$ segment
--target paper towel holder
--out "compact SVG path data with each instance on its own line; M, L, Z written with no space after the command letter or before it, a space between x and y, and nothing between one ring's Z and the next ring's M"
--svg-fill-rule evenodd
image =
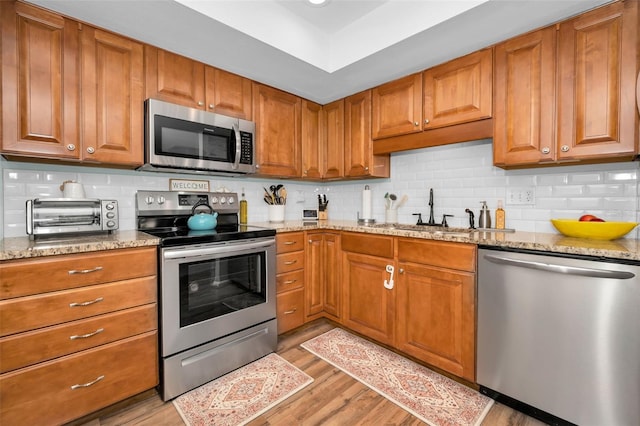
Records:
M372 218L366 219L368 218L360 218L359 215L360 212L357 212L357 223L360 224L375 224L376 220Z

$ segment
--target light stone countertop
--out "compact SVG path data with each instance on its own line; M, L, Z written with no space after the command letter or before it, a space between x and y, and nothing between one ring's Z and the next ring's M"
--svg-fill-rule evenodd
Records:
M583 255L603 258L640 261L640 240L625 238L608 241L565 237L560 234L521 232L467 232L452 234L439 234L428 227L423 231L392 229L379 224L371 226L359 224L355 221L319 221L309 222L298 220L279 223L265 222L253 223L249 225L275 229L277 233L310 230L327 230L346 231L434 240L470 243L479 245L548 252ZM158 245L161 241L156 237L134 230L118 231L112 234L90 235L58 240L31 240L27 237L16 237L0 239L0 261L7 260L125 248ZM452 231L460 228L449 228Z
M371 226L358 224L354 221L338 221L331 220L318 222L288 221L281 223L264 222L260 223L252 223L252 225L274 228L279 233L318 229L360 232L384 235L470 243L479 245L548 252L591 256L595 257L636 261L640 261L640 240L627 238L623 238L610 241L567 237L560 234L525 232L520 231L512 232L481 232L465 233L469 230L458 228L450 228L451 231L459 230L464 232L459 234L439 234L429 227L425 227L425 231L405 230L388 228L379 224Z
M56 239L51 238L32 240L27 237L13 237L0 239L0 261L6 260L30 258L97 251L159 245L159 238L134 230L114 231L110 234L92 234Z

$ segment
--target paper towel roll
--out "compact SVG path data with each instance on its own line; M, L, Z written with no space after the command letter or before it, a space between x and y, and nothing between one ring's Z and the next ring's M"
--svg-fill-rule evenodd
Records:
M362 214L361 219L372 219L372 204L371 191L368 185L366 185L362 193Z

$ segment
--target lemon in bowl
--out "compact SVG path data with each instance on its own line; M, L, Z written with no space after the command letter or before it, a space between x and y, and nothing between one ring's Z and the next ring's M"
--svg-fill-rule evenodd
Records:
M585 238L603 240L611 240L623 237L637 226L639 223L631 222L618 222L596 221L581 221L574 219L551 219L553 226L562 234L569 237Z

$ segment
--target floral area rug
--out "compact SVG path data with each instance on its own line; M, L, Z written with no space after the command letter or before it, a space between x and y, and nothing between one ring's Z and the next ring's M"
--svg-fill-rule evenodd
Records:
M276 354L272 353L258 360L176 398L172 401L186 424L190 426L212 425L221 426L243 425L260 415L313 382L312 378Z
M493 400L467 387L373 343L338 328L335 328L302 344L302 347L351 376L428 424L435 426L479 426L493 404Z

